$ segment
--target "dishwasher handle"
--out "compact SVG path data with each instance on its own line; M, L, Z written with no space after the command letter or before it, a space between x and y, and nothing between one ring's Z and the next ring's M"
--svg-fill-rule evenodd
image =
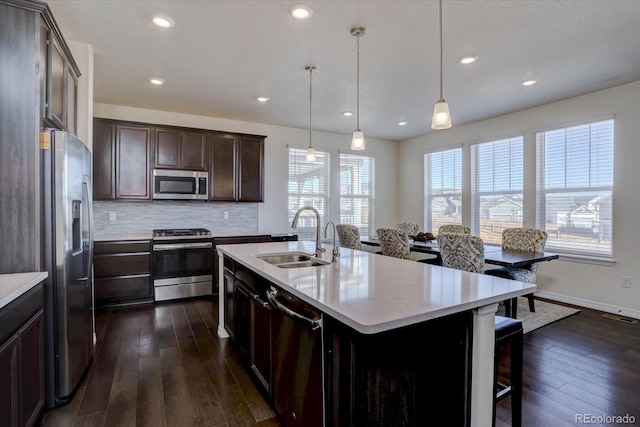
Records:
M312 319L302 315L292 310L285 306L277 300L277 290L272 289L267 291L267 297L270 303L275 307L286 314L293 318L298 319L302 321L310 324L312 330L320 329L322 325L322 318Z

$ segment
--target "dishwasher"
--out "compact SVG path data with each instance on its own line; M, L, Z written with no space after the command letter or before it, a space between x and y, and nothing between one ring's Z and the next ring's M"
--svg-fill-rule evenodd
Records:
M300 426L311 427L323 425L323 398L321 313L298 298L284 291L272 287L266 293L272 308L271 314L272 330L273 402L284 426Z

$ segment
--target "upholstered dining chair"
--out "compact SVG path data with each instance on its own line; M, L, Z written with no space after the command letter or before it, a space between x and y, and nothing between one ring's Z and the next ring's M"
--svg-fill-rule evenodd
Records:
M495 419L497 401L511 394L512 426L521 427L522 411L522 383L523 361L523 329L521 321L507 317L495 316L494 328L495 332L494 367L493 419ZM484 269L484 244L480 237L462 233L439 233L437 238L444 266L451 268L478 273L482 273ZM498 375L500 350L509 345L510 379L510 385L505 385L498 382Z
M547 233L543 230L527 228L506 228L502 234L502 249L511 251L526 252L534 253L543 251L547 238ZM534 263L525 267L503 267L487 270L485 274L519 281L529 283L535 283L538 263ZM509 317L516 318L517 310L517 297L505 302L506 312ZM535 313L535 306L532 292L532 294L527 295L530 311Z
M358 250L362 250L359 230L356 226L347 224L337 224L336 229L339 239L341 247Z
M456 269L479 273L484 272L484 245L481 238L470 234L458 233L439 233L437 239L443 266Z
M377 228L377 233L381 249L381 254L384 255L404 259L410 259L410 249L407 232L398 228Z
M443 233L457 233L470 234L470 229L469 227L465 225L450 224L446 224L441 226L438 228L438 234Z
M419 229L419 224L411 222L402 222L397 224L396 228L398 228L405 231L406 232L408 236L414 236L418 233Z

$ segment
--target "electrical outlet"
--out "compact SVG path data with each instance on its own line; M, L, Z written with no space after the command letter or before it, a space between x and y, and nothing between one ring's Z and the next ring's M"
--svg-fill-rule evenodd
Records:
M631 286L631 277L629 276L621 276L621 282L620 286L626 288L630 288Z
M228 220L229 218L229 212L227 211L223 211L223 218L224 220Z
M109 221L115 221L116 219L116 212L114 211L110 211L109 214Z

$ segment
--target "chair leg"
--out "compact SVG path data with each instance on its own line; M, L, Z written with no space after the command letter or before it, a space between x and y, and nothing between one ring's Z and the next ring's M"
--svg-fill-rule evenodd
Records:
M518 306L517 297L511 299L511 309L510 314L508 317L515 319L517 318L517 308Z
M512 427L521 427L522 423L522 405L523 383L522 375L523 371L523 336L521 332L511 343L510 355L511 363L511 398L512 418L511 423Z
M527 295L529 306L530 313L531 312L535 312L534 298L533 294L528 294L530 295Z

